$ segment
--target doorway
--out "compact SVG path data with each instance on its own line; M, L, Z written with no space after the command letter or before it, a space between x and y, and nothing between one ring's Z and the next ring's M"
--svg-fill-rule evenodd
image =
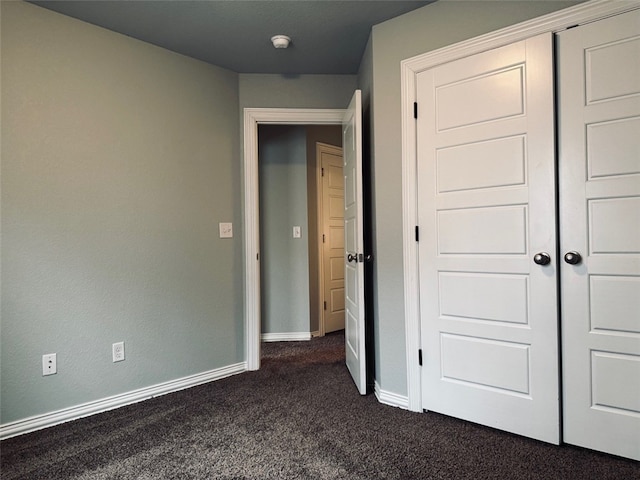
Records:
M248 107L244 111L244 151L245 269L245 309L247 349L246 356L246 370L256 370L260 368L260 259L258 145L258 123L287 124L340 124L343 130L343 143L345 190L345 314L346 361L347 366L360 394L364 395L367 391L365 304L365 263L372 262L373 254L364 251L363 179L362 172L362 92L356 89L347 109L343 110L254 109Z
M258 129L259 169L259 206L261 269L261 341L302 341L325 333L325 315L330 312L329 332L344 328L344 319L340 325L340 309L344 318L344 292L343 279L344 259L343 192L342 131L338 125L260 125ZM328 296L322 288L326 282L331 288ZM324 229L324 219L330 215L330 225ZM323 204L323 192L329 191L330 195ZM324 256L329 257L329 270L323 262ZM326 247L333 247L324 255Z
M245 108L244 113L244 217L245 271L245 317L247 370L256 370L260 368L261 317L260 300L260 246L259 211L258 126L262 124L289 125L341 125L345 111L341 109L284 109L262 108Z

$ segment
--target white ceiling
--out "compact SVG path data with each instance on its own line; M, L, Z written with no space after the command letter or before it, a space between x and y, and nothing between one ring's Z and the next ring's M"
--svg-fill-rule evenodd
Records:
M318 74L356 74L358 69L372 26L430 3L426 0L414 1L348 0L148 0L40 0L32 3L176 52L241 73ZM269 39L276 34L284 34L292 37L292 44L287 50L275 50Z

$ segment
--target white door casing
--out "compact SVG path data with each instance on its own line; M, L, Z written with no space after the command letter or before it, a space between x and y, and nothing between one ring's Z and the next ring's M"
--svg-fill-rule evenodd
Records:
M362 186L362 115L361 90L356 90L343 118L344 191L345 259L345 336L346 364L360 394L366 394L365 330L364 281L364 260Z
M419 246L420 270L420 301L423 359L423 408L557 444L559 440L558 336L556 270L553 63L551 34L545 34L439 66L417 75L417 100L422 109L417 121ZM545 265L534 264L534 255L545 252L551 261Z
M319 207L319 225L320 291L320 335L343 329L345 325L344 259L344 188L343 161L342 148L317 142L316 151L316 156L319 169L318 179Z
M258 142L258 124L306 125L341 125L345 109L293 109L271 108L244 108L244 162L243 166L244 186L244 241L245 291L245 326L246 370L256 370L260 368L260 257L259 221Z
M560 230L562 256L573 250L581 255L582 261L574 265L561 261L564 440L569 443L640 460L640 11L637 10L558 33L559 122Z

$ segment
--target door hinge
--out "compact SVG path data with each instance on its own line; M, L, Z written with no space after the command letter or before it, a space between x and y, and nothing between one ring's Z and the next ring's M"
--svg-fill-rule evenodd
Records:
M324 168L321 168L321 176L324 177Z
M418 352L418 358L419 366L421 366L423 365L422 350L423 349L419 349Z
M414 102L413 107L413 113L414 119L417 119L418 117L418 106L417 102Z
M418 242L419 242L419 226L415 226L415 241Z
M323 302L324 306L324 310L327 310L327 302L325 301Z
M257 261L259 261L260 257L259 258L259 253L257 253Z

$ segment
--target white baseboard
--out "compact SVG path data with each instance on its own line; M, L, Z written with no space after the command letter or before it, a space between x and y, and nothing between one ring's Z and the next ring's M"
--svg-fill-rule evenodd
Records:
M285 332L283 333L263 333L261 336L261 340L264 342L297 341L307 341L311 339L311 332Z
M408 397L406 396L399 395L395 393L382 390L379 385L377 381L375 381L374 388L376 397L380 403L396 407L407 410L409 409L409 404Z
M247 371L246 361L236 364L212 370L170 381L101 399L76 406L26 418L6 424L0 425L0 440L31 432L117 408L188 388L230 376Z

